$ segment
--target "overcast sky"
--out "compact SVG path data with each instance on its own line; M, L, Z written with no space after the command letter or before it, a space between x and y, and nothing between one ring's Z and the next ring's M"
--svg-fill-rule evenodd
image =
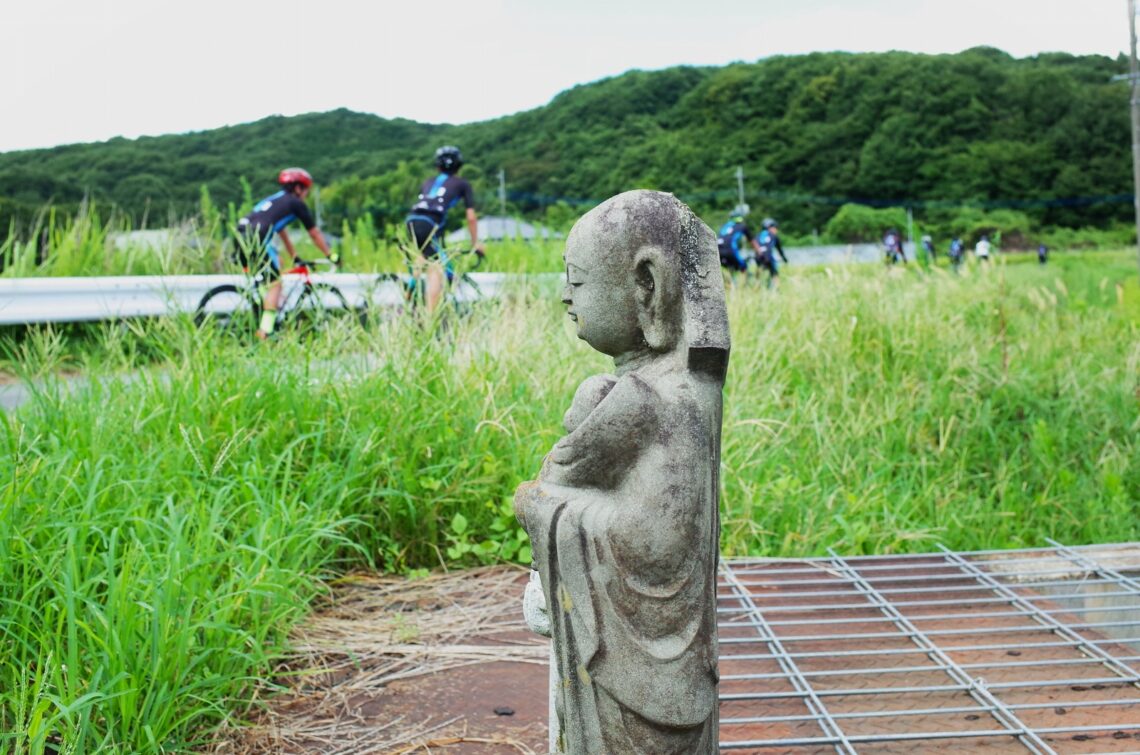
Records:
M297 1L193 0L13 0L4 7L0 39L0 151L211 128L281 114L321 111L339 107L430 122L463 122L486 119L542 105L564 88L636 68L653 69L678 64L719 64L774 55L833 50L955 52L977 45L993 45L1020 57L1046 51L1115 55L1128 49L1127 0L733 0L699 3L689 0L447 0Z

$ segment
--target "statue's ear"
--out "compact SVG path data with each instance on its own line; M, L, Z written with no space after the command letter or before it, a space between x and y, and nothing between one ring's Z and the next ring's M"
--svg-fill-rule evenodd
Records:
M675 270L670 267L664 254L657 247L645 247L635 255L634 277L639 326L649 347L654 351L665 352L675 347L679 336L682 317L679 284Z

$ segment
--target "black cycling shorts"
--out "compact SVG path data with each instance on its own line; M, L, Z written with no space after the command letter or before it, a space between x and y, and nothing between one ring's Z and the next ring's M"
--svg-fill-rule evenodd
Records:
M443 231L442 227L425 218L413 216L407 219L407 226L412 239L417 249L419 249L424 258L429 260L439 256L442 246L442 237Z
M726 253L722 251L720 253L720 262L722 266L732 271L745 272L747 271L747 265L740 262L736 257L734 253Z
M778 263L775 255L771 251L758 253L756 257L758 266L768 271L773 276L778 275Z

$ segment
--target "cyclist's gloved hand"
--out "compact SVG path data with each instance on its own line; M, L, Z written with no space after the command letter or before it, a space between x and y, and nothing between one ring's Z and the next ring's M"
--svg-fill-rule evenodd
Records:
M341 260L341 256L338 252L334 252L330 253L329 258L333 265L339 265Z

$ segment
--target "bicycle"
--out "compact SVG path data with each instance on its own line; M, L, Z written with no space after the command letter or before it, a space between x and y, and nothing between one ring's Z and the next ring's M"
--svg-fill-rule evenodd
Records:
M448 270L445 279L444 299L459 315L469 314L472 304L485 298L481 288L470 274L476 271L483 263L486 256L472 248L446 252L445 265L447 260L461 260L469 255L476 254L476 263L460 271ZM412 310L426 305L426 282L423 268L428 264L440 264L439 260L431 261L424 259L415 244L408 239L396 238L396 245L404 256L408 274L395 276L401 283L406 308ZM465 296L459 297L456 290L462 286L467 287L470 292Z
M351 317L363 327L367 325L367 312L350 307L342 292L331 284L312 281L312 268L318 265L327 265L336 270L335 263L327 260L309 261L297 258L293 267L283 272L284 284L280 306L277 312L275 332L283 328L289 328L303 335L312 335L325 330L334 323ZM264 273L258 273L248 278L244 285L225 284L214 287L204 294L195 311L195 323L200 327L213 326L226 333L240 337L251 336L258 328L262 311ZM291 282L286 276L297 276Z

